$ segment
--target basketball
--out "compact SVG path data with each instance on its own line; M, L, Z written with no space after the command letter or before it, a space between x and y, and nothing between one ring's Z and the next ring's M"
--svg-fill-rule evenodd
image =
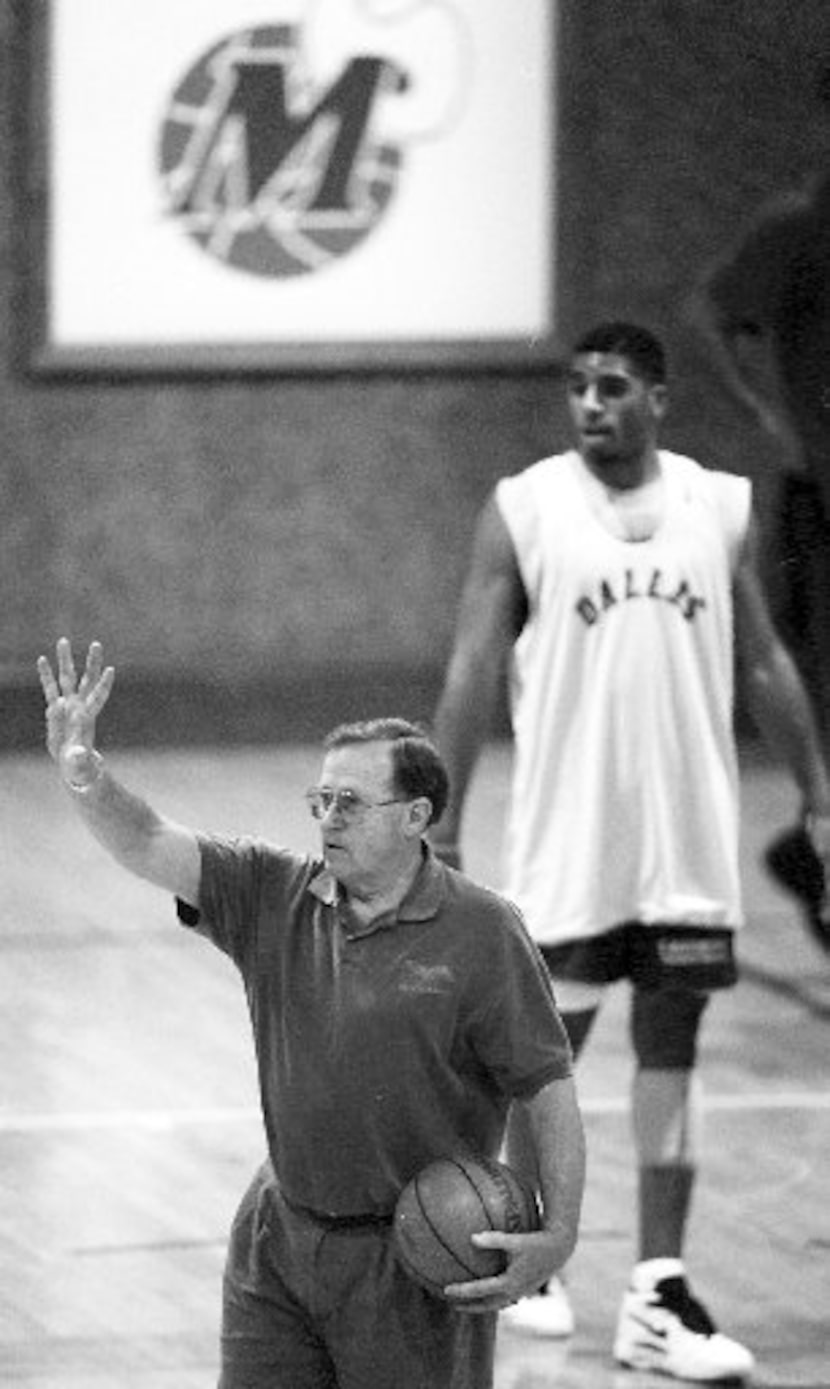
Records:
M463 1156L436 1160L418 1172L401 1193L395 1209L394 1236L397 1255L406 1272L431 1293L441 1296L446 1285L500 1274L507 1265L506 1254L501 1250L479 1248L471 1242L471 1235L489 1230L521 1233L539 1229L539 1214L534 1194L507 1165L491 1158Z

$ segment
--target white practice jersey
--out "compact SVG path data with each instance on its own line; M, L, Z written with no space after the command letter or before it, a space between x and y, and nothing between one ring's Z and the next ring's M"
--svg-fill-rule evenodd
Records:
M748 480L705 469L690 459L661 449L659 459L664 480L661 516L652 537L635 543L614 536L591 506L586 467L575 451L549 458L497 484L497 503L512 538L529 602L529 618L514 648L511 693L515 748L512 792L506 839L506 894L519 906L535 938L545 944L590 936L627 921L736 926L742 921L738 861L738 773L733 728L733 634L732 577L748 525L751 494Z

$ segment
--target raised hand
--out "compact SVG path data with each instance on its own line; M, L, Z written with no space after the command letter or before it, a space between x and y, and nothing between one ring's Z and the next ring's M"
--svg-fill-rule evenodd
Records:
M97 641L90 644L82 677L78 680L70 642L63 637L57 643L57 677L47 657L41 656L36 663L46 703L47 747L51 757L62 766L70 765L81 753L86 758L94 747L96 720L108 699L114 679L114 668L103 666L102 646Z

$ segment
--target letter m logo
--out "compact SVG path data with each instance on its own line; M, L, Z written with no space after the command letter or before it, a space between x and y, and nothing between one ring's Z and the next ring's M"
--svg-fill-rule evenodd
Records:
M178 216L207 228L234 216L258 220L266 216L299 217L306 228L360 216L360 183L353 175L363 149L379 89L401 90L406 78L383 58L354 56L329 88L313 94L298 76L298 61L291 29L257 30L257 37L270 36L270 45L246 46L244 35L214 51L203 67L202 78L209 72L213 79L209 93L203 93L198 121L190 123L189 137L174 168L168 163L169 209Z

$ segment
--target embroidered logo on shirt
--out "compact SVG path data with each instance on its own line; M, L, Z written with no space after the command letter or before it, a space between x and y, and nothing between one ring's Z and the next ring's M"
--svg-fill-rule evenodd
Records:
M398 991L409 994L428 995L444 994L454 986L453 970L446 964L430 966L422 964L416 961L408 960L402 966L397 983Z

